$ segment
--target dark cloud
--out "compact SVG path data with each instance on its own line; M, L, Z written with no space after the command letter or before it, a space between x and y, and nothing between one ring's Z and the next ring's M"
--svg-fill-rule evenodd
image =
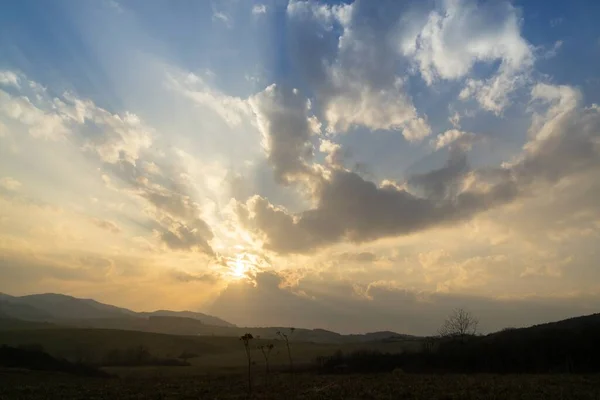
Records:
M464 147L450 147L449 160L442 168L408 178L408 188L388 182L378 186L355 173L339 168L328 169L322 178L314 181L314 208L292 215L284 209L273 206L266 198L255 197L240 209L242 220L248 227L263 235L267 248L282 253L302 253L343 240L363 242L385 237L404 235L470 218L475 214L512 201L521 195L533 193L543 185L553 184L565 177L597 170L600 165L600 111L599 107L584 108L580 106L576 91L566 88L544 87L533 91L533 98L541 97L547 106L545 112L534 117L533 138L526 144L522 153L513 163L498 167L470 169Z
M515 194L514 187L510 182L505 185L498 185L485 192L465 191L451 199L440 201L436 198L418 197L404 189L391 184L378 186L355 173L343 170L332 170L329 179L323 181L317 191L317 207L294 215L273 206L265 198L255 197L248 202L248 208L241 210L242 220L248 226L265 235L267 248L282 253L301 253L346 239L355 242L363 242L385 237L402 235L470 217L476 212L491 207L494 203L511 200Z
M273 168L276 181L280 183L288 183L301 175L311 175L309 164L313 157L313 146L310 139L314 133L315 127L311 125L308 100L299 94L297 90L275 85L271 85L262 92L252 97L250 103L257 118L259 128L263 136L263 140L268 156L268 160Z
M197 219L185 225L175 222L176 227L172 227L168 230L163 231L160 236L162 241L169 247L174 250L187 250L198 249L207 254L212 254L212 250L206 241L206 237L210 237L212 234L208 225L202 219Z
M445 165L441 168L430 171L426 173L413 175L407 182L411 185L423 192L424 197L439 201L449 198L455 197L461 190L459 186L467 173L469 172L470 168L467 161L467 154L462 151L457 149L453 149L448 160Z

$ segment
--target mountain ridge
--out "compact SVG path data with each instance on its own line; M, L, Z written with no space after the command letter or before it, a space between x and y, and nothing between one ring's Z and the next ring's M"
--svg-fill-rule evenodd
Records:
M159 310L147 312L138 312L125 308L99 302L93 299L79 298L73 296L55 293L45 293L20 296L14 296L4 293L0 293L0 313L16 317L14 309L18 307L22 308L26 307L31 310L35 309L40 312L35 316L21 315L21 319L41 320L45 318L58 320L116 318L130 317L135 318L147 318L151 316L174 316L179 315L202 321L205 325L218 326L228 326L233 327L236 326L220 318L198 312L184 311Z
M278 337L277 332L290 329L286 327L240 327L215 316L187 310L182 311L162 310L139 312L99 302L93 299L84 299L56 293L46 293L21 296L13 296L0 292L0 316L26 321L51 323L60 326L99 329L116 329L182 335L223 336L238 336L251 331L254 335L267 339ZM414 336L385 331L346 335L323 329L309 329L299 328L294 331L294 340L319 343L341 343L375 341L398 338L410 338Z

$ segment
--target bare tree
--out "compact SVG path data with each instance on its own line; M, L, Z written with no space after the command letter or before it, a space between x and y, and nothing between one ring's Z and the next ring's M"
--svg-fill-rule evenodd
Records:
M479 321L472 313L462 308L457 308L452 313L444 322L438 332L441 337L457 337L464 338L465 336L476 335Z

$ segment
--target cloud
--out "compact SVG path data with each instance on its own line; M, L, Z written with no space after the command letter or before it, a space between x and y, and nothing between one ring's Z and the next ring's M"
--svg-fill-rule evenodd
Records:
M401 50L405 56L412 58L425 82L430 85L440 79L457 80L467 76L476 63L490 63L499 59L500 63L496 74L486 79L468 79L465 87L459 95L462 100L474 96L483 108L498 114L509 104L508 95L527 81L527 71L533 65L534 57L531 46L522 36L520 32L521 21L518 10L508 2L479 3L468 0L446 0L441 3L440 9L431 11L421 29L406 33L401 42Z
M252 8L252 14L256 15L265 14L266 14L267 10L267 9L266 5L262 4L255 4Z
M319 132L320 127L315 117L310 114L310 102L299 94L298 90L286 88L275 85L271 85L258 94L250 98L249 102L256 116L259 129L262 135L262 144L269 162L273 168L276 180L280 183L288 183L303 176L312 175L310 163L313 157L313 146L311 142L311 137Z
M212 20L215 21L219 21L225 24L228 28L232 28L232 22L230 17L223 12L213 9Z
M0 90L0 114L25 125L32 136L58 140L68 140L85 151L98 157L101 170L117 178L126 186L118 188L111 184L111 188L136 196L151 206L147 213L153 220L153 228L161 241L170 248L176 250L196 250L212 255L212 250L208 242L213 236L211 229L202 218L199 204L193 200L192 186L185 172L173 166L180 158L176 153L171 154L169 159L160 156L150 147L156 144L157 133L143 122L137 115L129 112L111 113L99 107L90 100L79 98L68 92L59 97L53 97L37 83L20 76L23 83L21 96L16 96ZM96 226L115 232L119 230L118 226L99 219L91 219Z
M22 183L15 179L10 177L4 177L0 179L0 188L2 188L8 191L15 191L19 190L22 185Z
M176 72L168 75L167 82L168 87L194 102L196 104L207 108L211 110L221 117L227 124L231 128L237 127L248 122L248 118L251 114L251 109L248 100L233 96L229 96L211 88L201 76L191 73Z
M0 70L0 85L11 86L18 88L20 87L20 79L17 73L10 71L4 70Z
M341 146L338 144L326 139L322 139L319 148L319 152L326 154L325 161L327 165L334 166L341 166L343 159L343 152Z
M553 58L553 57L557 56L557 55L559 51L562 47L565 41L559 40L554 43L552 47L543 53L542 58L547 59Z
M404 235L438 225L470 217L477 211L486 208L501 198L500 187L478 193L462 193L451 200L437 205L434 199L418 197L403 189L388 183L380 187L352 172L334 169L317 189L316 207L294 215L290 214L284 209L273 206L265 199L257 196L251 199L239 210L246 225L262 236L267 248L282 253L302 253L344 240L357 243L369 241L384 237ZM502 196L513 196L510 191Z
M116 234L122 232L121 228L116 224L114 222L102 219L96 218L92 218L91 221L93 224L100 228L111 232Z
M221 279L218 275L210 273L198 274L193 274L180 270L172 270L171 273L172 278L180 282L188 283L192 282L211 283L215 283Z
M451 146L455 145L460 147L464 150L470 150L473 143L476 139L476 135L472 133L458 130L459 129L453 129L446 131L430 141L430 145L436 150L439 150L445 147Z
M20 123L27 127L29 134L33 137L51 140L60 140L65 138L70 132L67 126L67 116L50 111L46 111L33 104L27 96L14 96L0 89L0 115ZM48 108L51 105L47 104Z
M20 284L25 282L42 281L50 279L60 281L99 282L107 279L114 271L113 262L106 258L88 254L74 254L61 256L49 254L34 255L25 253L17 253L11 250L3 249L3 256L0 260L0 274L14 284Z
M19 95L12 95L0 89L0 115L24 125L32 137L56 141L69 139L83 148L96 153L105 161L114 163L123 156L130 160L134 161L139 157L141 152L149 148L153 140L153 133L148 127L143 125L139 117L132 113L126 112L121 115L111 113L97 106L90 100L81 99L66 91L62 96L53 97L36 82L28 80L23 75L19 79L28 84L19 86L20 90Z
M430 85L437 79L458 79L468 74L476 62L489 62L501 59L501 68L520 69L523 65L531 62L531 49L527 42L521 37L519 16L517 11L510 3L501 1L492 3L480 4L465 0L447 0L442 2L442 9L431 11L423 28L413 36L405 37L402 44L404 54L414 59L424 80Z
M346 252L340 254L336 257L339 261L346 262L369 263L376 261L379 257L377 255L371 252L362 252L358 253Z
M165 174L157 175L147 169L143 163L133 164L126 160L120 160L117 164L108 165L109 171L126 185L124 190L130 190L132 194L146 201L151 207L145 211L153 220L152 228L164 244L172 250L199 251L210 255L214 254L208 242L213 238L213 233L210 227L201 217L200 205L193 198L193 192L192 185L186 177L171 164L163 164L158 166ZM177 159L176 154L171 154L173 164Z
M437 202L444 201L451 201L459 196L462 190L462 183L466 175L470 170L467 160L466 154L461 150L455 150L450 153L449 158L443 167L426 172L427 173L416 174L410 177L408 181L410 186L422 192L425 198L433 200Z
M294 62L307 80L311 88L315 92L318 105L327 125L327 131L331 133L344 132L355 126L363 126L373 130L401 130L407 140L417 141L431 133L426 118L418 115L409 97L404 91L402 77L397 74L398 53L393 50L393 43L379 39L390 37L398 12L398 7L391 7L388 14L379 14L383 20L373 19L374 7L368 2L358 2L351 4L329 6L310 1L293 1L288 4L287 13L290 23L290 46Z
M468 219L478 213L510 202L523 195L555 183L564 177L597 169L600 162L600 109L596 106L582 108L580 94L570 87L539 84L532 89L531 97L546 111L533 114L530 131L531 139L526 143L520 156L500 167L484 167L474 170L468 165L464 147L455 146L450 149L448 162L441 168L408 178L408 187L387 182L379 186L366 180L357 174L340 168L332 168L323 173L322 177L314 182L314 207L293 215L283 208L272 205L266 198L255 196L239 208L241 221L263 240L268 249L281 253L302 253L345 240L358 243L386 237L404 235ZM452 131L440 137L436 143L447 144L470 136Z
M190 223L185 224L181 222L172 221L168 230L163 231L160 235L161 240L169 247L174 250L186 250L199 249L207 254L211 254L212 250L210 246L207 242L207 238L212 238L212 233L208 225L202 220L198 218Z

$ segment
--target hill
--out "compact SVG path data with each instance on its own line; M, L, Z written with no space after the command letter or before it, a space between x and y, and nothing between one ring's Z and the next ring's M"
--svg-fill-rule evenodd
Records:
M162 310L151 312L139 312L98 302L92 299L83 299L61 294L50 293L21 296L11 296L0 292L0 315L7 317L31 321L39 321L60 323L70 325L85 325L84 321L97 321L89 324L98 325L104 320L120 320L124 328L129 324L139 324L144 325L144 320L148 321L149 317L160 316L182 317L196 320L205 325L215 326L234 327L235 325L216 317L204 314L187 311L172 311Z
M178 311L160 310L150 312L142 312L137 314L150 317L178 317L183 318L194 319L200 321L205 325L216 326L235 327L235 325L216 317L209 315L197 312L187 311Z
M65 295L51 293L22 296L18 297L0 293L0 317L33 322L43 322L65 327L129 330L168 334L238 337L248 332L266 339L278 339L277 331L288 332L288 327L240 327L214 316L192 311L182 311L160 310L149 312L139 312L98 302L92 299L83 299ZM378 332L359 335L345 335L321 329L296 329L293 335L296 341L319 343L345 343L366 342L409 337L392 332Z
M424 341L420 351L407 352L394 354L377 351L362 351L344 354L340 353L325 358L321 364L322 372L336 372L344 365L344 371L357 373L393 371L397 367L407 372L498 373L595 373L600 372L600 347L597 342L600 337L600 313L518 329L511 328L483 336L467 335L433 339L435 345L431 345L431 339Z

